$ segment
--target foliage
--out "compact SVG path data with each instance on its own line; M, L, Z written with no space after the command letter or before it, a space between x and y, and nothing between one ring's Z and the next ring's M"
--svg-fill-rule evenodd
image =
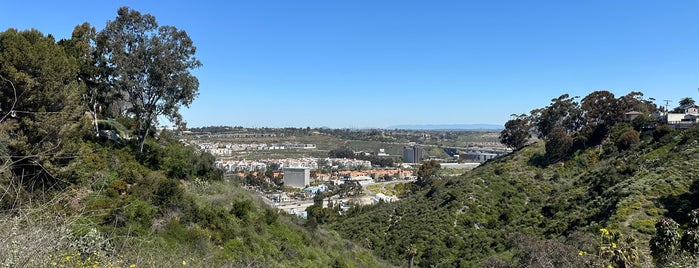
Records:
M505 129L501 131L500 136L500 142L515 150L520 149L524 146L531 137L530 131L529 118L523 114L518 116L514 119L509 120L505 124Z
M431 185L434 180L439 178L439 173L441 166L439 162L435 160L431 160L423 163L420 166L417 173L418 174L418 178L415 184L421 187L425 187Z
M327 267L333 265L356 267L387 267L366 250L321 229L311 232L299 226L294 219L264 205L234 184L223 180L221 170L214 167L214 157L182 144L168 132L150 135L158 116L162 115L176 122L180 121L178 107L189 105L197 93L198 82L189 72L199 66L192 43L186 33L169 26L158 27L154 17L121 7L118 17L99 33L87 23L75 27L71 39L56 41L36 30L22 31L10 29L0 34L0 260L3 267L170 267L182 265L224 267L229 266L283 267ZM100 139L101 130L118 132L121 139ZM129 139L130 133L136 133L138 140Z
M355 154L351 149L347 148L337 148L339 149L334 149L329 151L328 154L329 157L336 158L346 158L351 159L355 158Z
M618 137L616 141L616 145L619 150L625 150L629 149L634 145L640 142L640 133L637 131L633 129L629 129L624 132Z
M683 97L679 102L679 104L680 106L693 105L695 104L695 101L690 97Z
M568 135L563 128L555 127L550 133L547 137L546 142L546 155L548 159L549 163L553 163L561 161L566 159L569 155L573 148L573 138Z
M654 140L657 141L658 141L663 137L673 132L673 129L670 127L666 125L661 125L657 127L656 127L652 134Z
M595 144L601 142L607 135L611 127L622 120L623 114L624 111L619 109L619 102L611 92L607 91L595 91L583 98L581 104L581 108L585 115L585 122L586 130L589 134L588 140Z
M422 189L417 189L397 202L367 207L337 219L328 225L349 239L372 249L381 257L391 261L394 265L407 265L410 257L405 248L413 244L418 251L412 258L416 266L469 267L488 265L495 267L513 267L526 262L524 256L543 256L539 260L560 263L583 251L579 261L586 265L585 258L596 265L631 266L651 266L650 239L655 232L653 224L658 217L670 217L687 226L691 218L685 215L699 205L698 159L699 155L699 127L686 130L669 132L657 140L646 138L639 132L639 141L626 150L618 150L615 142L607 142L594 147L575 147L567 151L564 158L555 165L540 165L535 161L549 153L550 143L539 142L508 155L492 160L457 178L447 178ZM531 250L508 242L508 236L518 232L528 235L540 243L531 243ZM618 123L611 127L610 140L615 140L634 129L630 125ZM693 231L678 232L675 248L683 246L680 234L687 233L685 240L687 245L693 245ZM682 263L693 266L689 250L680 253ZM568 246L567 253L559 253L546 245ZM575 237L581 233L598 239L581 239ZM609 235L599 235L602 228L609 230Z
M656 233L650 241L650 245L651 253L655 262L662 266L668 264L674 260L675 254L679 247L680 236L678 230L679 225L673 220L668 218L660 218L655 225Z
M576 101L575 102L576 97L571 97L567 94L563 94L557 98L551 100L551 104L545 108L537 109L531 111L533 123L540 139L545 139L558 128L562 129L565 133L569 133L577 131L581 129L583 122L583 112Z
M194 56L196 50L191 39L184 31L171 26L158 26L154 16L147 14L143 15L139 12L122 6L117 12L118 16L114 21L109 21L104 29L96 35L97 52L102 53L105 64L110 70L109 82L129 105L121 108L126 112L133 115L136 121L136 134L140 142L141 153L146 139L152 126L158 123L158 116L164 116L177 125L182 124L182 118L178 111L180 106L188 106L198 94L198 80L189 72L202 65Z
M637 241L632 237L624 237L620 232L610 231L605 228L600 229L599 248L599 258L600 262L598 266L605 267L636 267L640 266L639 259L639 252L635 245Z
M14 177L22 180L17 191L31 191L65 187L72 168L69 161L74 158L77 146L72 137L78 136L83 122L79 119L83 110L79 106L79 100L81 85L73 78L76 71L76 60L65 53L51 36L46 36L37 30L21 31L10 29L0 34L0 112L0 130L11 138L5 142L7 155L11 156L9 169Z
M654 235L649 242L652 256L657 266L665 266L672 265L689 267L699 265L699 209L694 209L687 214L689 221L686 228L680 238L680 226L672 219L665 217L658 220L655 225L656 231Z

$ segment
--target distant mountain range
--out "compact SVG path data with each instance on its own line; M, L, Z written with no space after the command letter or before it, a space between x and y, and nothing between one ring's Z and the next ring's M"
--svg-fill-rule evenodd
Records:
M387 127L386 129L399 129L422 130L490 130L501 130L504 128L502 125L490 124L427 124L425 125L396 125Z

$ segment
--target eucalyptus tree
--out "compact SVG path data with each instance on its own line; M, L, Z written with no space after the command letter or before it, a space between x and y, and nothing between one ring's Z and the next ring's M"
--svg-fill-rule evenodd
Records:
M178 109L182 106L188 107L198 94L199 81L190 72L202 65L195 57L196 48L187 33L172 26L159 26L154 16L123 7L118 10L116 20L108 21L105 28L97 34L96 43L97 51L103 55L106 67L110 69L108 80L114 92L123 97L125 102L120 111L127 116L132 116L136 124L135 134L138 138L139 150L143 152L144 143L152 128L158 124L158 117L163 116L177 125L184 123Z
M510 148L517 150L520 149L526 145L527 141L531 138L530 129L531 128L529 123L530 119L527 115L523 114L519 115L512 115L515 117L505 123L505 128L501 132L499 138L501 142Z
M610 128L617 123L622 121L625 110L620 109L620 100L616 99L613 93L605 90L592 92L582 99L581 108L584 114L585 130L588 141L594 144L598 143L605 139L609 134Z
M537 132L540 139L545 139L553 132L555 128L560 128L567 133L572 133L580 130L583 125L583 113L578 102L575 100L579 97L571 97L567 94L563 94L557 98L552 99L550 105L540 109L536 109L531 112L532 119L532 124Z

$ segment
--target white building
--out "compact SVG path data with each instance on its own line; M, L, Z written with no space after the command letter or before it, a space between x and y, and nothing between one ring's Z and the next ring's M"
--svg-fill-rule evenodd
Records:
M392 202L396 200L396 198L392 196L387 196L381 193L379 193L374 196L373 199L373 204L377 204L381 201L388 203Z
M355 177L352 177L351 180L357 181L360 185L364 186L370 184L375 183L375 180L368 176L359 176Z
M310 184L310 168L292 168L288 167L284 169L284 174L283 181L285 186L287 186L304 189L306 186Z

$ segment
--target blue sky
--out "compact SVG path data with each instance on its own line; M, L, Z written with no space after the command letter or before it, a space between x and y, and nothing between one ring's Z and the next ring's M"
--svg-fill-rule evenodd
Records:
M479 123L502 124L514 113L525 113L548 104L550 100L564 93L583 96L595 90L610 90L618 96L632 91L640 91L664 104L666 98L674 103L686 96L699 100L699 1L382 1L378 0L330 1L201 1L82 1L10 1L0 11L0 30L34 28L58 38L68 38L74 26L87 21L99 30L116 17L116 11L121 5L154 15L161 25L170 25L186 30L195 43L203 67L194 72L200 81L200 95L189 108L181 111L189 126L226 125L253 127L321 127L344 128L385 127L402 124L462 124Z

